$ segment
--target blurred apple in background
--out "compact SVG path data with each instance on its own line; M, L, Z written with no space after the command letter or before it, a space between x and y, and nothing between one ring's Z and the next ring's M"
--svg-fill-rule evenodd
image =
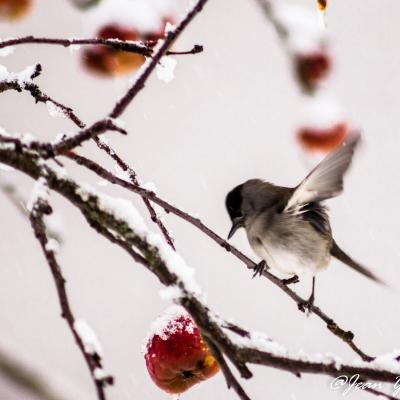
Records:
M83 63L89 70L102 75L108 76L124 74L138 69L145 61L145 57L139 54L117 50L105 46L98 45L85 49L82 53L82 59ZM136 41L141 39L138 32L132 29L128 29L117 25L108 25L99 30L96 37L104 39L118 39L126 41L129 40Z
M88 26L88 36L106 39L118 39L126 41L137 41L144 42L153 47L158 40L165 37L165 29L168 22L172 24L176 11L174 7L175 0L101 0L97 1L95 7L90 7L85 13L84 23ZM137 71L145 61L145 57L139 54L113 49L109 47L99 45L85 48L81 54L83 65L90 71L100 75L108 77L122 75ZM93 0L72 0L81 3L93 2Z
M189 315L184 312L180 307L174 307L172 311L168 312L165 316L160 318L153 323L152 331L146 345L145 356L146 366L152 380L158 387L170 394L178 394L184 392L194 385L203 381L215 375L219 370L219 365L211 354L208 348L202 338L199 330Z
M145 61L144 55L114 49L104 46L98 45L85 49L82 53L82 60L84 65L91 71L106 76L123 75L135 71L142 66ZM158 31L143 33L141 34L134 29L121 26L117 24L110 24L100 29L96 36L97 38L108 39L118 39L126 41L142 41L147 43L151 46L155 45L157 41L165 36L164 32L167 19L164 19L162 28Z
M303 127L298 130L297 134L297 138L302 147L306 150L311 151L316 151L320 152L327 153L335 149L345 138L348 132L348 125L344 122L340 122L329 127L323 128Z
M331 70L331 59L324 49L306 54L296 54L294 57L294 65L297 78L305 91L312 91L318 88L319 84L328 76Z
M0 21L4 20L9 21L17 20L23 17L28 13L30 9L32 4L32 0L0 0Z

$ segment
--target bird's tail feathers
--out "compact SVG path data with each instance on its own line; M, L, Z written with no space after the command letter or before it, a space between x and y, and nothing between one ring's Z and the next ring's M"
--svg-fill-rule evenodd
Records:
M340 248L337 244L335 240L333 240L331 251L331 255L333 256L348 266L353 269L372 280L380 284L387 286L385 282L374 274L368 269L355 261Z

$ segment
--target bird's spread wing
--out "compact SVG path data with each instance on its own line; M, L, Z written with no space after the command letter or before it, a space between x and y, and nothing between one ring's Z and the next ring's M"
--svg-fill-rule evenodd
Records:
M311 202L318 202L339 195L343 189L343 175L347 170L351 162L354 151L360 139L359 134L352 134L340 147L331 153L313 169L294 191L285 208L284 212L299 214L303 212L302 210L305 205Z

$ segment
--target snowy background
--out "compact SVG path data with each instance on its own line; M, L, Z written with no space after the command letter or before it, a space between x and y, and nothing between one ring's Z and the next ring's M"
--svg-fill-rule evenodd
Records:
M251 177L263 178L282 185L296 185L306 172L304 157L294 138L294 131L304 99L296 86L285 54L274 32L252 0L210 0L203 13L197 17L175 46L186 50L196 43L204 45L204 54L179 57L175 80L166 85L154 76L123 117L130 136L108 133L111 143L135 169L143 182L154 182L161 196L202 217L203 221L223 236L229 231L229 222L224 206L225 194L234 186ZM400 220L398 208L400 191L399 158L400 53L398 49L400 3L395 0L341 0L329 5L327 20L335 57L335 72L329 84L330 92L339 99L349 120L364 131L364 143L346 180L345 194L329 203L336 241L357 259L369 266L391 285L389 290L376 285L336 262L317 279L316 303L342 326L356 333L356 342L368 353L375 355L399 348L400 302L398 275ZM168 399L149 379L140 348L151 323L169 304L159 298L160 285L155 277L117 248L91 231L78 212L58 196L53 194L56 213L63 228L65 239L59 258L68 282L68 291L76 317L85 319L95 330L104 348L104 368L116 377L116 384L107 390L111 400L146 399ZM0 193L0 349L36 368L70 399L89 400L95 397L88 371L60 314L52 280L42 254L26 219ZM330 333L318 318L299 313L295 304L265 279L253 279L241 263L191 226L171 215L164 219L174 235L179 252L196 270L197 278L206 292L210 306L223 316L251 329L265 332L292 351L303 349L310 353L334 352L350 362L357 356ZM91 122L104 115L126 88L128 79L99 79L81 70L78 53L59 47L29 45L17 47L13 54L0 60L12 72L40 61L44 70L37 82L49 95L73 108L84 121ZM32 34L39 36L62 37L87 36L88 28L85 18L66 1L39 0L28 18L14 25L0 24L0 36L4 38ZM252 399L277 398L295 400L320 398L337 399L342 396L329 388L330 378L304 375L301 380L290 374L270 369L250 366L256 377L244 383ZM44 104L35 105L29 94L8 92L0 96L0 123L8 132L31 132L43 139L54 138L57 133L75 131L71 121L50 117ZM183 394L182 399L236 399L236 393L227 391L223 375L219 375ZM37 400L19 391L0 376L0 400ZM67 163L70 173L80 181L96 185L100 179ZM113 170L113 164L91 144L81 151ZM16 173L8 176L20 185L27 197L34 182ZM116 188L99 186L99 190L133 199L142 211L141 200ZM244 232L239 232L231 242L251 255ZM357 392L347 396L353 399L371 398L370 394ZM302 294L308 293L309 281L294 288ZM314 7L314 0L307 0L308 7Z

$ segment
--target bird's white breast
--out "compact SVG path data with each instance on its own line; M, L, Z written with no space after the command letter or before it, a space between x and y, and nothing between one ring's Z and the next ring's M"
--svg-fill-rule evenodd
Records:
M258 256L267 262L268 266L280 272L285 275L296 275L301 276L306 275L313 276L326 265L322 265L312 260L304 260L294 254L294 253L283 248L274 247L273 245L265 245L257 244L252 246L253 249Z

